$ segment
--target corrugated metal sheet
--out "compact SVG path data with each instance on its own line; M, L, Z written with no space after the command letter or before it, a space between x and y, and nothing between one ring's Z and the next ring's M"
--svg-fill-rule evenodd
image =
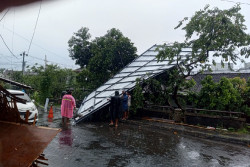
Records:
M137 58L112 78L100 87L94 91L88 96L84 99L78 111L79 116L75 118L76 123L77 123L86 118L93 113L97 111L110 103L107 99L114 95L114 91L118 90L120 94L122 90L127 90L125 91L132 90L135 86L137 78L142 79L148 79L153 77L164 72L164 71L168 70L173 67L175 63L171 64L167 63L170 61L165 60L161 62L157 62L156 56L158 53L157 48L160 46L154 45ZM184 53L189 54L191 50L187 48L180 53L180 55Z

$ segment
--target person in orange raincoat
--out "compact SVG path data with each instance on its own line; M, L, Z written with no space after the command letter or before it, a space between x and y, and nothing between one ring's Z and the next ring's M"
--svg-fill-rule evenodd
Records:
M63 96L62 100L61 109L62 122L63 124L65 123L69 123L69 119L73 117L73 110L76 106L75 100L73 96L72 97L72 92L70 90Z

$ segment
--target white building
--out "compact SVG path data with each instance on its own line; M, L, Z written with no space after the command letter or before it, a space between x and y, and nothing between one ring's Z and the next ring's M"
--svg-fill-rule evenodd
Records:
M233 65L235 64L231 63L230 62L230 66L229 68L229 64L228 63L224 63L224 68L221 63L216 63L214 66L212 63L211 68L213 72L230 72L231 71L232 68L233 70ZM230 68L231 67L231 69Z

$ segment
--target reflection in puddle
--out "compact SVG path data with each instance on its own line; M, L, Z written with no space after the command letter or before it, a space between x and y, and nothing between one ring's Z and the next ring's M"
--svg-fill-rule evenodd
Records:
M61 145L72 146L73 140L72 131L71 127L64 127L60 133L59 134L59 144Z
M187 153L189 158L193 159L193 160L198 158L200 155L199 153L195 151L192 151Z

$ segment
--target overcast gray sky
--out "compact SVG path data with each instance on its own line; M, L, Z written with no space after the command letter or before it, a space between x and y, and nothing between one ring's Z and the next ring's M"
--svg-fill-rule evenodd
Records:
M29 52L29 56L25 58L27 65L33 65L36 63L44 65L45 54L50 63L57 64L64 68L78 68L73 60L69 57L68 50L68 41L72 35L82 27L88 27L93 38L103 36L110 28L117 28L127 37L132 41L137 49L137 54L141 54L154 44L160 44L167 42L181 41L184 37L184 31L173 29L183 17L191 17L198 10L203 9L207 3L212 7L218 7L221 9L227 9L235 5L233 1L211 0L56 0L51 2L41 3L41 10L32 44ZM0 32L9 48L18 58L12 56L0 38L0 68L16 69L20 70L22 65L22 57L19 55L24 51L28 51L29 46L33 33L40 6L40 3L23 7L11 8L0 23ZM242 8L241 13L245 16L246 24L248 28L247 32L250 33L250 0L234 0L237 2L246 3L241 5ZM6 10L0 13L0 20L6 11Z

